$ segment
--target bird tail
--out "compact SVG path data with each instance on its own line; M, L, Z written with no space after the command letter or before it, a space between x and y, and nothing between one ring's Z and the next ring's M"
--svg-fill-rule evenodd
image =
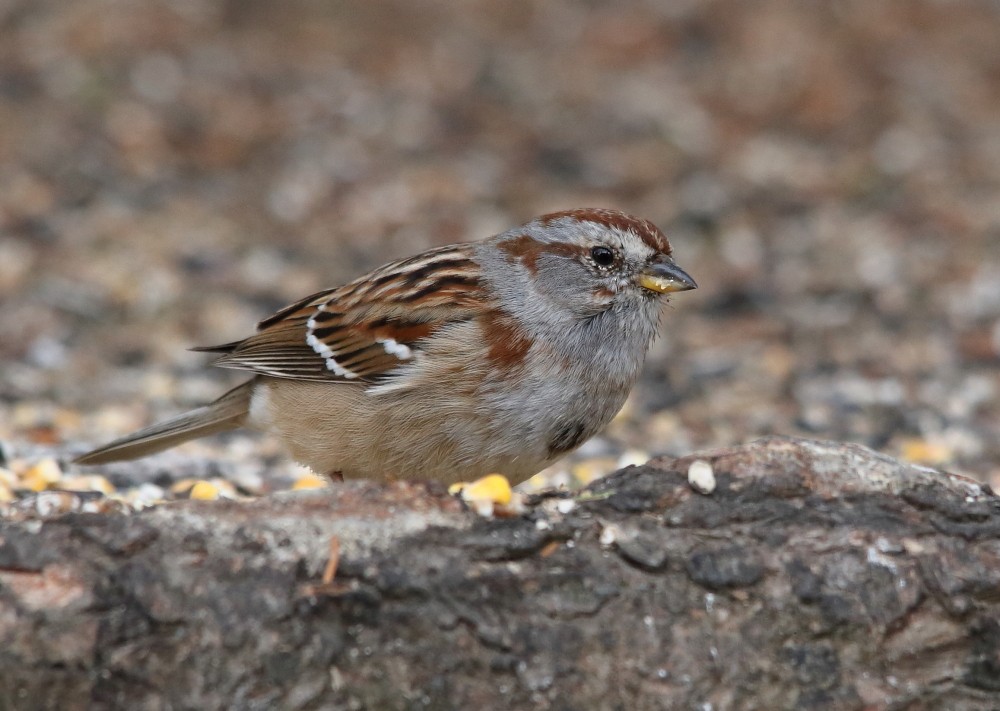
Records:
M170 448L189 440L241 427L245 422L249 410L254 381L250 380L229 391L210 404L140 430L80 456L74 460L77 464L93 465L142 457Z

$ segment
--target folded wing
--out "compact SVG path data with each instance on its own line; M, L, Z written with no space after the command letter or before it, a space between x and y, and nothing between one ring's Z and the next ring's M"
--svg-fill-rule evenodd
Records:
M225 353L214 365L283 378L314 381L375 382L399 366L419 357L421 341L449 323L471 319L485 311L478 264L472 258L468 244L438 248L382 267L346 285L314 294L261 321L255 334L241 341L197 350Z

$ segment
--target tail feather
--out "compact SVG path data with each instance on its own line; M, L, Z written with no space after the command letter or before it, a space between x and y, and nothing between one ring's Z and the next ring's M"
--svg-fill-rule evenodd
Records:
M93 465L142 457L173 447L189 440L241 427L245 422L249 409L254 380L251 380L229 391L210 404L135 432L78 457L74 461L79 464Z

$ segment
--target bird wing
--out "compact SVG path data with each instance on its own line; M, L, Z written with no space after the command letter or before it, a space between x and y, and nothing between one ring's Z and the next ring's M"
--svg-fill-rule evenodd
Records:
M213 365L288 379L341 382L373 382L418 356L421 341L449 323L471 319L485 311L479 264L473 259L469 245L456 245L437 249L384 266L344 286L319 292L288 306L258 324L258 332L242 341L197 349L225 353Z

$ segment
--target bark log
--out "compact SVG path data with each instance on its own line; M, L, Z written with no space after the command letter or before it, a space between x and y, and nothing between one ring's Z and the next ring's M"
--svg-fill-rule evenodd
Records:
M131 515L73 513L56 516L23 515L0 523L0 707L42 709L306 709L527 708L554 709L1000 709L1000 501L969 480L910 466L853 445L770 438L742 447L620 470L573 498L540 498L523 517L482 520L434 486L348 482L329 491L240 502L182 502ZM711 464L717 486L707 494L694 492L687 475L695 458ZM333 548L339 547L339 563L332 583L321 580Z

